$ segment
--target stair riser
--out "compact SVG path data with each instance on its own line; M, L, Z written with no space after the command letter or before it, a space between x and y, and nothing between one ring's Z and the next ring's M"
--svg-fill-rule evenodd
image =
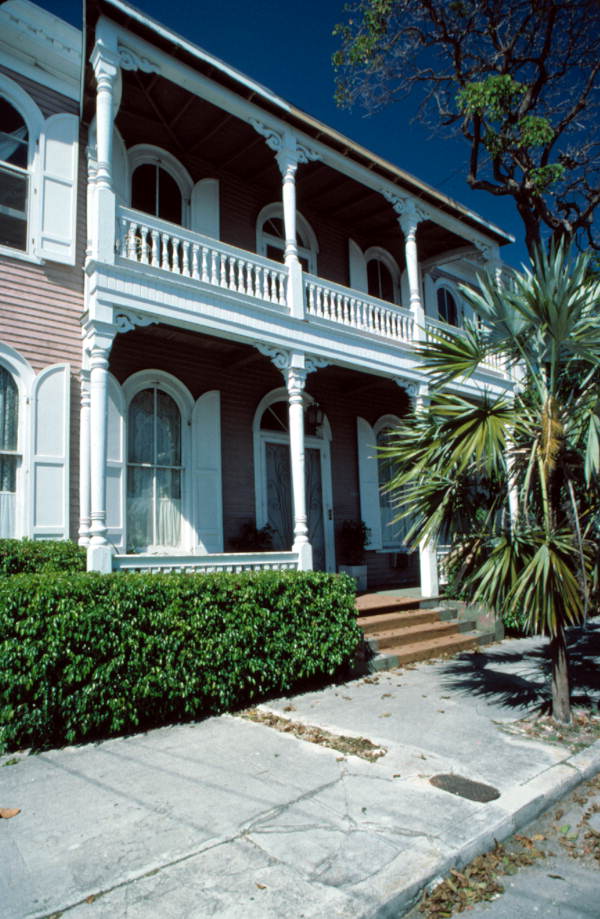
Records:
M389 614L384 617L377 616L373 622L369 617L359 617L357 622L361 629L367 634L424 625L439 621L437 614L425 612L413 613Z
M461 651L468 650L478 647L481 644L479 636L473 638L463 639L450 646L443 648L422 648L414 651L398 649L393 649L392 654L397 657L400 665L431 659L442 656L451 655L455 654Z
M442 629L438 623L436 628L425 628L419 629L418 634L413 631L407 634L404 630L400 630L383 635L377 636L368 636L376 642L382 650L389 647L400 648L408 644L433 640L441 638L446 638L469 631L474 627L473 623L452 622L446 624Z

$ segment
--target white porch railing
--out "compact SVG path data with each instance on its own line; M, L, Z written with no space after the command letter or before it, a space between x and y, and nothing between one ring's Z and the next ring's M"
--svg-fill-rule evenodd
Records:
M280 306L286 306L287 270L276 262L195 233L149 215L120 206L117 215L117 250L119 255L138 264L160 269L210 285L255 298Z
M309 275L305 275L306 308L309 315L334 322L404 343L412 343L414 339L414 321L411 312L405 309L363 294L358 294L350 289Z
M448 337L449 326L445 323L427 316L425 323L425 329L426 341L430 342L434 341L434 336ZM506 368L502 355L493 354L495 355L488 355L482 363L485 368L492 369L506 376Z
M127 571L153 573L207 573L222 572L237 573L245 571L283 570L298 570L298 552L281 552L247 553L229 553L206 555L117 555L113 556L113 571Z

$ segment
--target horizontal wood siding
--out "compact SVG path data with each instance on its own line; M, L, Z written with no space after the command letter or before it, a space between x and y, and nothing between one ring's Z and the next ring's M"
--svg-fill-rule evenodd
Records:
M81 339L80 320L83 309L84 283L82 266L84 262L86 238L86 175L85 132L80 133L79 159L77 239L76 263L73 267L48 261L38 264L0 254L0 340L17 350L32 366L36 373L54 363L70 362L72 371L71 400L71 493L70 533L76 538L78 526L79 388L79 372L81 361ZM46 117L61 112L78 113L78 104L74 101L1 66L0 71L13 79L27 91L39 106Z

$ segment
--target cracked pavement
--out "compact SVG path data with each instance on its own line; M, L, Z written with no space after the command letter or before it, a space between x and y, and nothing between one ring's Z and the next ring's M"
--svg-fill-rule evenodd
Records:
M515 831L600 767L600 743L574 756L565 748L501 732L496 722L524 717L544 689L534 641L497 644L486 652L390 672L267 704L266 709L337 734L364 736L388 750L377 762L368 762L241 718L228 715L100 743L20 757L18 763L0 768L0 801L22 810L16 818L0 821L0 900L3 919L28 919L63 916L67 919L153 919L209 917L268 919L289 915L299 919L401 916L424 884ZM497 787L501 794L497 800L483 805L432 787L430 776L448 771Z

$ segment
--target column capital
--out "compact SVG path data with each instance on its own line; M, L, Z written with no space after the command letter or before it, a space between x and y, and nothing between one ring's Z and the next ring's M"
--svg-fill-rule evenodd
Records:
M109 47L101 40L97 40L90 56L90 60L96 79L99 88L112 91L120 72L120 61L117 51Z
M407 235L416 232L417 225L429 217L423 208L418 205L413 198L406 196L402 196L384 189L383 194L386 199L391 205L398 218L398 222L404 234Z
M407 395L412 402L416 400L419 394L420 382L413 379L398 376L394 378L394 383L406 392Z
M102 356L105 352L107 360L117 331L114 325L95 321L88 321L83 328L83 346L89 357L89 367L92 368L92 362L94 355L98 361Z
M267 144L276 154L276 159L283 177L294 175L299 164L306 163L320 159L320 154L308 145L302 144L294 134L288 131L279 130L264 123L257 119L251 119L250 124L259 134L265 138Z
M281 371L287 380L288 371L293 370L300 373L304 373L305 377L309 374L314 372L318 369L328 366L330 362L326 359L313 355L308 355L302 352L298 352L262 343L256 343L255 346L259 352L271 359L275 367Z

